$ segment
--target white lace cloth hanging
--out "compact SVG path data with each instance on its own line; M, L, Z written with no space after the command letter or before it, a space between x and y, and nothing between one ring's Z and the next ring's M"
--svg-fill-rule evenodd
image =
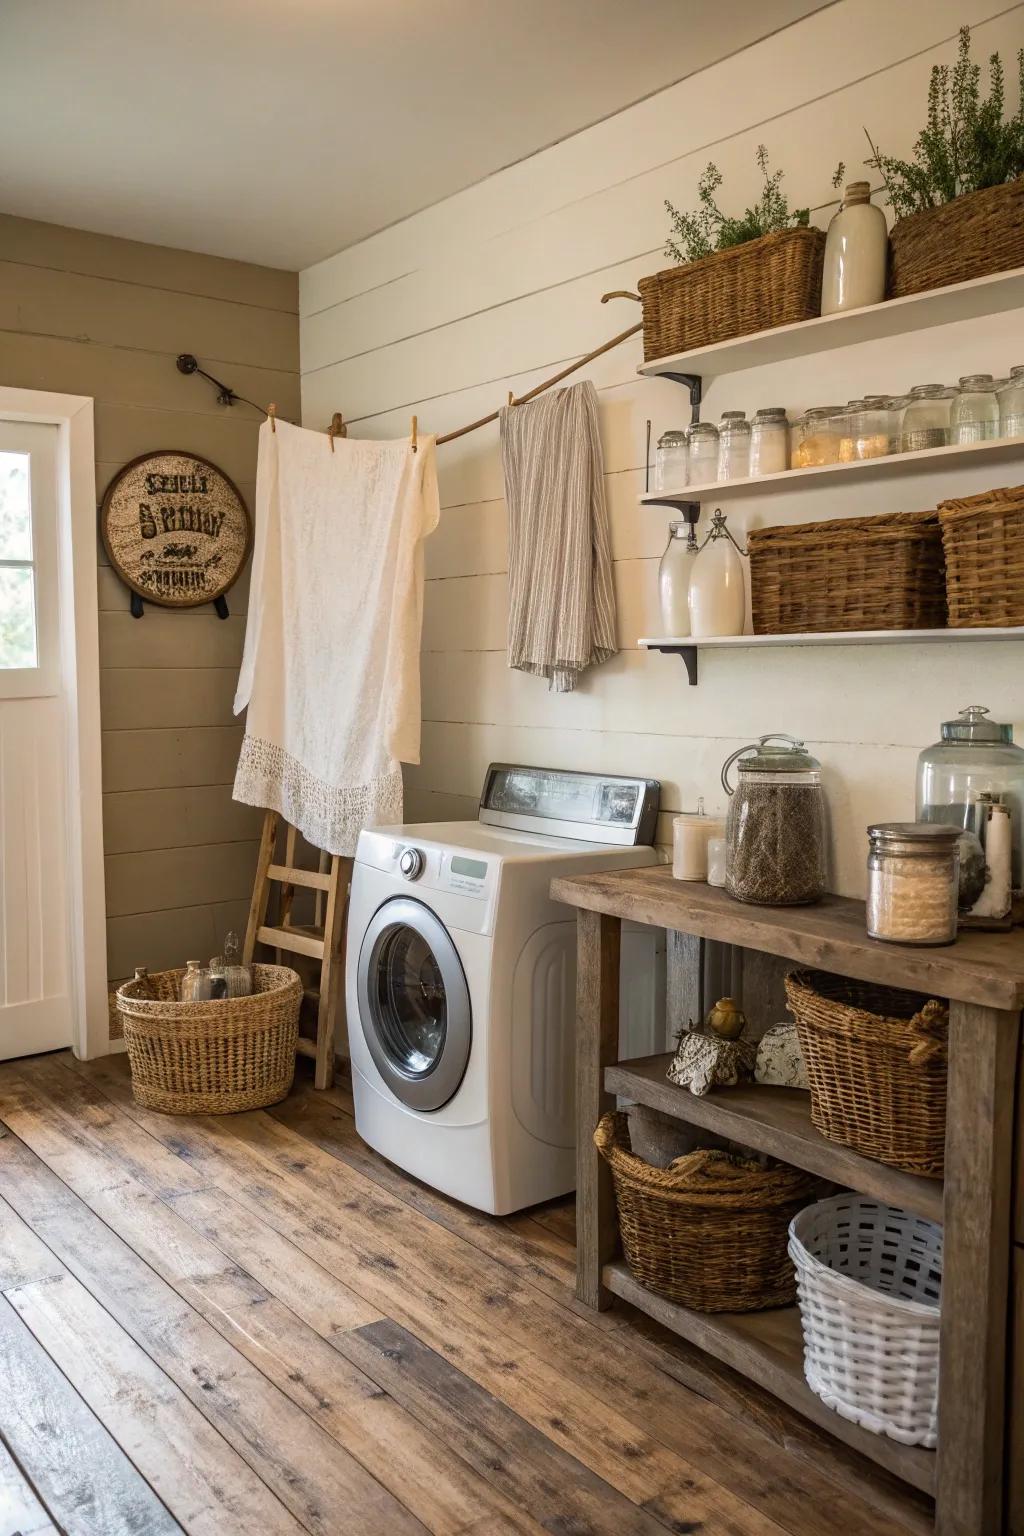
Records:
M315 846L337 854L352 854L363 826L402 821L402 762L418 763L420 744L419 652L423 601L423 537L437 526L439 515L434 438L420 436L416 453L408 441L335 440L332 454L326 435L278 421L274 432L268 420L260 430L256 494L255 547L245 645L234 710L249 709L233 792L235 800L278 811Z

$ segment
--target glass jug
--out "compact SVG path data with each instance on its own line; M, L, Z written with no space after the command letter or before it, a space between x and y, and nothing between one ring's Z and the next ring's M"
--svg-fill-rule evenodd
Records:
M941 739L919 755L917 774L917 820L954 824L983 842L987 806L993 798L1008 806L1012 825L1012 878L1014 890L1022 888L1022 819L1024 815L1024 749L1014 745L1012 726L989 719L987 707L972 706L960 712L959 718L941 724Z
M730 798L726 831L726 890L740 901L764 905L802 905L818 901L825 892L827 880L826 806L819 762L806 751L801 741L780 733L771 733L731 754L722 767L722 785ZM735 763L738 781L735 791L728 778L729 768Z

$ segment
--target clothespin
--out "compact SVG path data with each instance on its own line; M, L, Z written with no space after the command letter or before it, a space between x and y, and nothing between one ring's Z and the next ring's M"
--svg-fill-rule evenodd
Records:
M411 446L414 453L418 451L418 420L416 415L413 415L411 421Z
M334 452L334 440L336 436L347 437L347 428L344 422L343 415L339 412L335 412L327 431L328 436L332 453Z
M269 403L267 410L267 414L271 422L272 432L276 433L276 419L275 421L277 407L275 403Z
M507 406L510 408L515 404L514 394L510 389L508 392Z

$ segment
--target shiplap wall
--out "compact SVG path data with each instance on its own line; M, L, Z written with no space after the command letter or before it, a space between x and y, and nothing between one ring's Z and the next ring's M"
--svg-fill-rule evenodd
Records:
M252 507L259 418L247 407L221 408L207 382L176 372L175 356L194 351L204 367L256 402L275 400L282 415L296 419L299 406L296 275L0 215L0 383L95 397L97 499L119 467L139 454L168 447L195 451L223 468ZM227 927L243 925L253 878L259 814L230 800L240 735L231 707L244 630L248 571L228 596L231 618L221 622L209 608L175 614L148 607L142 621L130 618L127 595L98 546L108 958L109 976L121 978L139 963L156 970L215 952Z
M303 413L317 425L339 408L364 436L399 436L415 410L422 429L442 433L485 413L640 316L626 300L600 307L600 296L663 266L664 198L693 207L699 172L712 157L727 178L721 195L737 210L756 196L755 148L764 141L794 205L809 204L824 228L833 169L842 158L851 177L862 174L865 124L889 153L907 153L922 122L931 65L953 59L958 25L972 24L978 58L999 47L1010 71L1024 36L1024 7L979 0L842 0L787 30L301 274ZM679 661L637 651L637 636L659 633L655 575L666 537L668 512L635 505L643 486L644 424L651 417L654 435L687 419L687 398L676 384L636 379L640 339L606 355L586 370L599 389L622 653L571 695L550 694L542 682L506 668L507 548L496 426L439 449L443 518L427 546L422 765L406 771L407 819L473 816L486 763L499 759L650 774L663 780L666 811L720 803L719 766L729 751L760 733L780 729L806 738L825 766L835 832L834 889L861 892L867 821L912 815L915 758L944 718L970 702L986 702L1000 718L1024 722L1023 644L704 654L699 688L688 689ZM714 380L703 413L781 403L791 410L985 369L998 374L1024 358L1024 312ZM730 504L735 526L917 508L994 481L976 471ZM1024 459L996 480L1024 479Z

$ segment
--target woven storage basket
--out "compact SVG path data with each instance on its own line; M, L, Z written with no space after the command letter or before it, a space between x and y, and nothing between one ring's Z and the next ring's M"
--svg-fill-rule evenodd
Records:
M182 969L153 973L147 979L156 999L145 996L146 983L131 980L117 990L117 1001L130 1065L134 1098L143 1106L168 1113L195 1114L227 1113L257 1108L279 1101L289 1092L294 1076L299 1011L302 995L301 978L290 968L272 965L253 966L254 993L250 996L199 1002L178 1001Z
M884 1434L906 1445L936 1446L940 1299L942 1267L942 1228L937 1224L861 1196L845 1194L810 1205L795 1215L790 1227L789 1253L796 1268L799 1304L804 1337L804 1371L809 1386L830 1408L874 1433Z
M897 221L891 231L887 297L901 297L929 289L945 286L1024 265L1024 177L1011 182L964 195L938 207L922 210Z
M911 993L814 971L792 973L785 979L787 998L796 1023L810 1087L812 1124L823 1136L888 1165L927 1177L942 1177L946 1116L948 1010L945 1004Z
M611 1167L624 1252L630 1271L644 1287L672 1301L703 1312L748 1312L792 1303L795 1293L794 1275L785 1249L788 1221L819 1187L811 1177L783 1164L767 1169L754 1162L739 1165L724 1152L694 1151L664 1170L650 1165L632 1153L626 1114L612 1111L603 1117L594 1135L595 1145Z
M818 229L799 228L771 234L642 279L638 285L642 303L644 354L647 361L674 353L691 350L720 341L819 316L825 234Z
M757 634L813 633L835 631L936 628L945 626L946 606L942 537L936 511L894 514L751 530L748 535L753 628Z
M1024 626L1024 485L942 502L938 509L945 556L950 627Z

